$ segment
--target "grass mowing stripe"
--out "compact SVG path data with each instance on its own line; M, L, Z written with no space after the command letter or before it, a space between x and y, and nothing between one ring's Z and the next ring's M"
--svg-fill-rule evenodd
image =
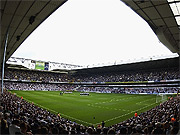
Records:
M68 119L73 121L77 121L77 123L82 124L86 126L97 124L101 122L106 120L106 126L110 126L114 124L118 123L134 116L133 112L135 111L142 110L141 112L146 111L151 108L147 106L148 103L148 105L152 104L152 107L156 105L151 103L156 100L154 95L138 95L116 94L110 94L100 93L102 94L94 93L90 93L90 96L80 96L80 92L74 92L71 94L65 94L62 96L59 95L59 91L12 91L10 92L16 93L24 98L37 104L43 108L45 108L55 114L59 112L64 117ZM150 100L148 101L144 102L146 101L144 100ZM92 118L95 117L95 119ZM138 104L135 103L140 103Z
M118 102L124 100L138 98L140 97L136 97L130 96L131 97L126 98L128 97L119 99L115 98L104 102L101 102L89 104L87 105L90 106L99 108L103 108L115 110L119 110L127 112L130 112L130 110L124 109L118 109L116 108L104 107L97 104L102 104L100 105L112 102ZM151 99L143 101L142 101L135 103L138 104L143 103L150 100L154 100L155 99Z
M84 121L78 119L67 115L61 113L61 115L71 119L73 119L81 122L84 123L91 125L95 125L94 124ZM55 113L58 114L58 112L49 108L43 106L39 104L33 102L35 105L39 106L40 107ZM29 99L23 98L30 103L33 103L31 102L33 101L27 100Z
M134 113L148 107L153 105L157 103L153 103L149 105L148 105L137 110L132 111L128 113L124 114L120 116L118 116L108 120L103 121L105 122L108 122L122 117L128 115L132 113ZM95 125L99 124L101 123L97 123Z
M148 99L146 100L135 103L137 104L141 104L148 101L153 100L155 99ZM148 105L147 103L146 105Z
M99 108L103 108L113 110L118 110L125 111L126 112L131 110L119 109L115 108L103 107L99 105L100 106L96 105L88 104L88 106L96 107Z

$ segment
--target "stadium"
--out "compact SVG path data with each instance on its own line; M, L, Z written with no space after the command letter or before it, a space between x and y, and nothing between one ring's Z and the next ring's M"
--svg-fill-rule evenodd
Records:
M178 54L171 57L162 57L158 58L154 57L132 61L123 61L109 65L86 67L80 65L54 62L40 60L12 57L12 55L17 49L39 25L43 22L54 12L64 4L67 0L51 1L10 1L6 0L1 2L1 52L0 56L1 66L0 70L1 74L1 103L0 108L1 130L1 134L26 134L30 135L43 134L51 135L58 134L149 134L180 134L180 85L179 62L179 30L180 26L179 21L180 14L174 11L173 6L179 11L180 0L166 0L156 1L140 0L136 1L120 0L146 21L160 41L172 52Z

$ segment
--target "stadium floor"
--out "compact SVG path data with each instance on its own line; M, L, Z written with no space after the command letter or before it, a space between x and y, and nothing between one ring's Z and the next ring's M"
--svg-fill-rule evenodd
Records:
M56 114L60 113L61 116L75 122L81 124L88 126L89 125L96 125L101 124L102 121L104 121L106 126L114 125L115 124L125 120L134 116L135 111L139 114L148 110L159 104L157 103L156 102L156 95L144 95L112 94L96 93L92 93L91 92L89 96L80 96L80 92L75 92L67 94L60 95L60 91L11 91L12 93L16 93L16 94L29 102L32 102L40 107L41 107L48 110L53 113Z

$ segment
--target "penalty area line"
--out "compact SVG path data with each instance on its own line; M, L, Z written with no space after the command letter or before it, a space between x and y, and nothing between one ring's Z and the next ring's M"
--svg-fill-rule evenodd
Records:
M155 99L153 98L151 99L150 99L138 102L135 104L141 104L148 101L153 100ZM147 105L147 104L146 103L146 105Z

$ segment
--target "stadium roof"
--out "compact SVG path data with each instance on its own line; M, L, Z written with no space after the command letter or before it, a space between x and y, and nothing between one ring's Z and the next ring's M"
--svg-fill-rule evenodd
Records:
M159 39L171 52L180 54L179 48L179 44L180 40L179 41L180 27L180 0L121 0L147 22Z
M1 32L0 45L1 43L0 52L0 57L1 67L2 65L4 50L4 48L6 40L7 34L8 33L7 47L6 54L6 62L16 50L32 32L47 18L57 9L68 0L31 0L27 1L17 0L11 1L13 0L1 0L0 14L1 16Z
M141 71L156 70L170 68L174 68L179 67L179 58L177 57L174 58L160 59L157 60L147 61L132 63L123 64L119 65L115 65L100 67L88 68L73 70L77 72L77 74L101 74L110 73L115 72L113 73L122 72L128 72Z
M47 18L58 8L68 0L45 0L39 1L35 0L29 1L24 1L18 0L14 1L6 0L2 0L1 3L0 14L1 12L1 46L0 61L2 66L5 42L6 42L7 34L8 32L8 41L6 53L6 62L16 50L31 33ZM179 6L180 0L156 0L152 1L148 0L121 0L130 7L146 21L153 30L158 37L161 42L165 45L173 52L179 54L179 30L180 24L179 20L180 16L179 11L179 7L175 10L171 10L171 6L174 9Z

